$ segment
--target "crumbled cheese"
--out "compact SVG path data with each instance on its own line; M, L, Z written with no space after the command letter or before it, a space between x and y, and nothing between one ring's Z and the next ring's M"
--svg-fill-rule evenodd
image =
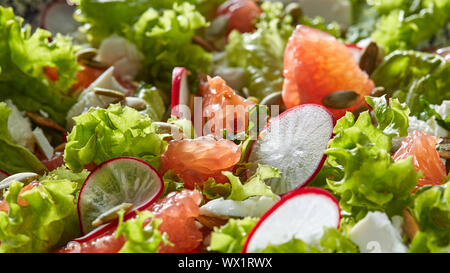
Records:
M362 253L402 253L407 252L407 247L402 242L401 232L398 229L399 224L397 219L395 220L397 228L393 225L386 214L378 211L376 212L370 212L352 228L348 235L351 240L357 245L358 245Z
M52 159L54 153L54 149L49 142L41 128L38 127L33 130L33 134L37 142L37 143L48 160Z
M7 100L6 103L8 107L12 110L10 115L8 119L8 130L12 140L16 144L21 145L27 148L31 151L34 151L34 147L35 141L33 136L31 123L29 119L22 113L18 109L11 100Z

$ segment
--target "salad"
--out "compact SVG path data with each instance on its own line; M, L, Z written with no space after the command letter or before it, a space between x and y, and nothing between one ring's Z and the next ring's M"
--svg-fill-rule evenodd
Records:
M189 253L194 252L251 253L331 253L404 252L423 253L450 252L450 139L450 0L285 0L281 1L231 0L74 0L70 1L37 1L33 7L26 1L6 1L0 8L0 252L117 253Z

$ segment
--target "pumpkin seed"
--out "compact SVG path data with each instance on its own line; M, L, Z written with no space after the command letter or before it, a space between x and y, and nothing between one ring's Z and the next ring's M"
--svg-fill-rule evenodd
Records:
M135 97L126 97L124 102L126 106L133 108L139 111L145 110L147 107L147 106L146 102L142 99Z
M362 105L360 106L356 109L353 112L353 114L355 117L356 120L362 112L369 110L369 109L366 105Z
M96 227L116 219L120 216L118 213L122 210L124 210L126 214L133 206L133 204L129 203L123 203L110 209L102 214L98 217L92 222L92 226Z
M372 90L370 96L376 97L380 97L386 94L386 92L385 88L380 86L381 87L377 87Z
M192 38L193 43L194 43L202 47L207 51L211 52L214 51L214 47L208 42L202 38L198 36L194 35Z
M303 12L299 4L294 2L289 4L288 4L285 9L284 12L285 15L289 15L292 16L293 22L294 23L295 23L302 17L303 13Z
M441 157L446 159L450 159L450 143L449 139L445 138L441 141L441 142L436 145L436 149Z
M322 101L322 104L327 107L338 109L342 109L350 107L358 101L360 97L359 93L356 92L351 90L340 90L331 93L324 97Z
M282 99L282 92L275 92L263 98L260 103L261 105L265 105L269 106L276 105L280 106L280 109L279 109L281 112L285 110L286 110L286 108Z
M403 212L404 226L404 230L407 235L411 241L413 240L416 234L419 230L419 227L415 218L414 217L407 208L405 208L401 211Z
M82 62L85 60L91 60L95 58L98 54L98 50L94 48L86 48L81 50L76 53L76 58L78 62Z
M112 103L116 103L124 100L126 97L124 93L115 90L97 87L95 87L93 91L94 93L94 94L98 95L112 98L117 99Z
M365 47L362 53L359 63L359 67L369 75L371 75L375 69L377 65L377 62L379 53L379 49L376 43L372 41Z
M63 134L66 130L58 124L56 123L52 120L48 118L40 116L39 114L34 113L30 112L26 112L27 117L29 117L32 121L40 126L50 128L60 132L63 132Z
M9 188L11 182L16 181L23 183L26 185L37 179L39 176L38 174L30 172L22 172L24 173L19 173L9 176L1 181L0 182L0 190L6 189Z
M198 215L196 219L203 225L212 230L214 227L218 227L224 225L228 220L228 219L217 216L217 217L201 215Z
M164 122L153 122L153 123L156 127L156 133L161 134L159 135L164 135L165 140L178 139L182 139L185 137L182 130L178 127L172 124L171 124Z
M214 38L221 37L225 34L228 28L228 25L229 21L227 17L227 16L222 15L220 16L219 16L213 20L208 28L206 28L205 32L205 36Z

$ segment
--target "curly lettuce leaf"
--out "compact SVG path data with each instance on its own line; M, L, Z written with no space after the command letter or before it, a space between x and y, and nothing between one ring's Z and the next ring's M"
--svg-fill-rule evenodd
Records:
M73 46L69 37L58 35L50 42L51 33L42 29L38 29L31 35L31 26L22 27L23 19L14 15L12 8L5 8L0 6L0 100L11 99L19 109L33 112L44 111L53 119L60 124L64 124L67 111L75 103L74 99L67 95L71 86L77 81L75 76L79 69L75 56L77 47ZM45 74L45 68L53 68L57 70L58 79L52 82Z
M419 231L415 236L411 244L410 252L441 252L450 253L450 192L449 181L446 184L438 186L425 186L418 190L413 196L413 200L410 206L410 209L419 226Z
M76 204L77 183L72 182L68 180L42 180L40 184L27 191L20 194L23 184L17 181L12 182L8 190L5 194L5 199L9 206L9 213L0 212L0 252L16 253L43 252L47 252L66 243L70 240L80 235ZM19 194L29 204L25 206L18 204Z
M384 134L392 137L397 136L402 137L407 136L409 124L408 120L408 116L410 111L406 104L399 103L398 99L389 99L389 105L387 102L385 95L379 98L367 96L365 99L366 101L374 110L378 124L379 129L383 130Z
M166 110L165 104L160 90L153 86L148 85L144 84L139 86L136 92L137 96L145 101L147 105L146 109L142 111L147 114L153 121L162 121Z
M81 172L77 173L75 173L69 169L66 165L64 165L57 168L52 171L45 174L40 180L68 180L77 183L77 190L80 190L84 182L90 173L90 172L86 170L82 170Z
M214 179L210 178L203 184L203 188L202 192L205 197L210 200L215 199L222 197L225 198L229 196L230 196L231 191L231 187L232 187L230 183L216 183Z
M259 219L256 218L247 217L243 219L229 219L226 225L219 227L215 227L213 232L211 234L211 241L207 251L211 251L225 253L241 253L243 249L244 244L249 234L254 226L255 226Z
M156 253L161 243L167 244L171 244L167 237L167 233L161 234L158 228L162 221L161 219L156 218L152 219L154 214L147 210L141 212L137 211L137 216L124 222L123 220L124 214L123 210L119 212L119 223L115 235L115 239L122 235L125 239L125 243L119 252L122 253ZM152 220L148 223L146 222Z
M259 165L257 170L255 174L251 177L250 177L246 183L242 184L239 178L235 176L230 172L222 172L229 180L231 184L231 190L230 195L226 198L231 200L240 201L244 200L251 196L259 196L276 197L272 191L270 187L265 184L265 180L273 178L280 178L280 175L278 169L265 165Z
M400 1L378 0L380 1L374 1L375 7L381 15L376 25L376 29L370 36L388 53L398 49L413 49L422 41L429 39L443 27L450 18L450 0L432 0L412 1L406 0Z
M359 251L358 247L346 236L344 235L337 229L328 227L324 227L324 233L321 238L318 246L311 245L306 243L300 239L294 238L287 242L282 244L276 245L270 244L262 251L265 253L358 253Z
M328 144L326 164L336 169L341 175L327 179L327 185L338 197L341 208L360 220L369 210L377 210L386 212L390 215L399 213L413 190L417 183L418 174L414 169L411 157L395 162L391 157L389 152L392 144L390 136L384 134L382 130L373 125L369 112L362 112L355 123L353 114L349 112L338 121L334 130L335 136Z
M169 170L163 175L164 189L162 196L164 196L170 193L171 192L176 191L181 192L184 188L184 182L180 176L181 175L178 175L174 174L173 170Z
M0 170L6 171L7 173L12 174L30 171L42 174L47 170L45 166L41 163L37 157L26 148L20 145L13 143L10 136L8 128L8 120L11 113L11 109L4 102L0 102Z
M352 0L353 14L353 24L349 28L347 32L347 42L354 43L366 38L370 38L383 48L386 53L390 53L398 49L406 50L416 48L419 44L424 42L438 34L444 28L450 17L450 0L420 0L416 1L406 0L393 1L389 0L378 0L374 1L358 0Z
M424 105L425 109L424 108L425 115L421 114L421 116L423 115L424 120L431 119L429 118L433 118L435 119L437 124L441 127L448 131L450 131L450 115L446 115L445 120L435 109L431 107L430 103L426 100L425 99L421 99L422 104Z
M87 112L79 116L74 118L75 126L69 135L64 154L64 159L67 165L72 171L77 172L82 171L84 166L92 162L99 164L109 159L120 156L131 156L141 158L156 168L158 168L160 163L160 157L165 151L167 144L162 138L162 136L156 133L156 129L149 117L129 107L123 107L119 104L113 104L106 109L98 108L92 108Z
M450 63L445 61L446 60L439 55L415 51L401 51L400 50L392 53L384 58L383 62L380 64L371 76L377 86L383 86L386 90L388 97L396 98L401 102L405 102L408 106L412 115L419 116L424 110L424 106L421 100L424 99L433 104L440 105L442 101L450 99Z

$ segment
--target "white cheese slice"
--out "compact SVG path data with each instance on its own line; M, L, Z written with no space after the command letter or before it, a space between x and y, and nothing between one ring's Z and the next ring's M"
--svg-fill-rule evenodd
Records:
M402 253L407 252L407 247L402 243L402 239L399 230L395 228L385 213L380 212L370 212L352 228L348 235L351 240L357 245L358 245L362 253Z
M200 215L212 216L235 217L241 217L243 218L248 216L253 217L260 217L271 207L280 199L278 198L276 199L264 196L254 196L246 199L242 201L228 200L224 200L224 198L220 198L212 200L207 203L200 208Z
M141 63L144 59L143 54L139 51L135 45L131 43L126 39L117 35L113 35L103 40L99 48L98 60L102 62L110 65L115 67L115 73L123 79L129 80L133 80L136 75L141 68Z
M49 142L41 128L37 127L33 130L33 134L37 142L37 143L48 160L52 159L54 153L54 149Z
M8 130L11 137L13 143L24 146L33 152L34 150L34 146L35 142L34 137L32 131L32 126L30 120L21 113L11 100L6 101L7 106L11 109L11 113L8 119Z

